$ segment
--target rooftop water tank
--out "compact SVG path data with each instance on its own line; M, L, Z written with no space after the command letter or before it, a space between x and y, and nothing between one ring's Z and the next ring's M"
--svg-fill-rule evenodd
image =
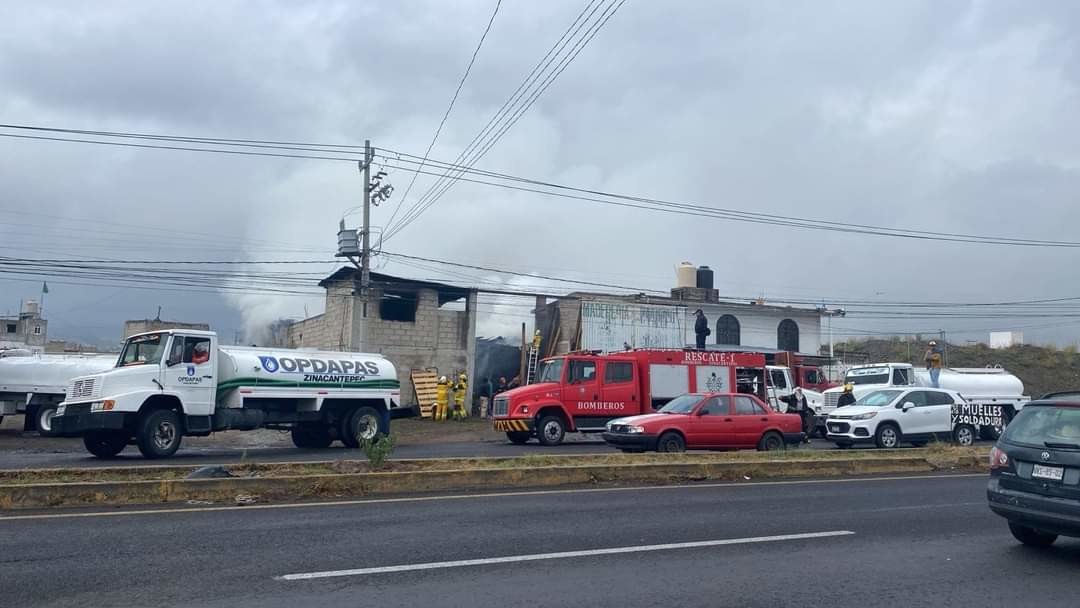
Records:
M714 283L714 272L707 266L700 266L696 272L696 288L713 289Z
M676 288L692 288L697 286L697 267L689 262L682 262L676 267L677 281Z

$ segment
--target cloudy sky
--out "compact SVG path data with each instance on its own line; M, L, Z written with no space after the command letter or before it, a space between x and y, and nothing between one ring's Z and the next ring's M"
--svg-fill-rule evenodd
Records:
M1076 242L1080 185L1080 4L1074 2L884 1L748 2L628 0L475 168L588 188L729 209L905 229ZM13 2L0 0L0 123L205 137L372 145L423 156L495 7L495 0L368 2ZM1080 303L1009 308L950 308L934 319L894 302L982 303L1079 296L1076 249L955 243L831 232L623 208L460 182L383 246L388 252L663 291L674 282L673 265L684 260L712 266L723 295L819 301L851 311L838 325L852 332L949 331L952 339L985 339L989 329L1023 329L1029 340L1067 345L1080 339ZM289 273L289 291L332 271L338 220L358 223L361 179L353 162L234 156L1 137L0 150L0 256L40 260L323 261L316 265L237 267L242 272ZM243 278L229 290L158 285L138 276L86 277L62 267L16 273L0 268L0 312L17 309L22 298L37 298L46 271L51 336L100 341L117 339L123 319L153 317L207 321L228 337L275 319L321 312L321 297L251 290ZM504 0L430 157L453 161L590 2ZM408 266L383 257L380 270L415 278L450 278L524 290L569 291L575 286L441 266ZM395 195L374 211L373 224L385 228L399 201L404 214L435 181L422 174L404 200L411 173L386 166ZM484 299L481 333L506 333L527 317L529 301Z

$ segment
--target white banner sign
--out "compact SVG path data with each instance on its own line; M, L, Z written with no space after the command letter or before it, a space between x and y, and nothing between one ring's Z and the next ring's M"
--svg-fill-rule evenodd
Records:
M686 346L687 310L685 306L671 306L594 302L582 302L582 350L622 351L628 346L632 348L682 348Z

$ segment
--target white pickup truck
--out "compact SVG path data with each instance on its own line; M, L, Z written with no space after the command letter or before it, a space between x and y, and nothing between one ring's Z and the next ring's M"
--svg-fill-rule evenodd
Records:
M5 351L0 354L0 421L6 416L25 415L24 431L37 431L42 435L49 435L51 431L51 421L64 397L70 380L78 376L100 372L115 366L117 354L39 354L26 351Z
M127 339L114 369L73 379L51 425L55 435L82 437L87 450L98 457L113 457L133 442L147 459L171 456L179 448L182 436L205 436L217 431L267 429L290 430L295 446L305 448L326 448L336 439L349 447L358 447L361 441L389 431L390 412L401 403L399 383L394 366L379 354L219 346L216 333L203 331L171 330L134 335Z

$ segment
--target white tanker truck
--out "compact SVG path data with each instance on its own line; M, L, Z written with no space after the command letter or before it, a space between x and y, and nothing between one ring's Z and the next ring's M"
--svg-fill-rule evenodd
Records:
M390 412L401 403L399 383L394 366L381 355L356 353L225 346L219 346L216 333L203 331L171 330L134 335L128 338L113 370L72 379L52 424L54 435L83 438L86 449L97 457L113 457L133 442L146 458L170 457L179 448L182 436L206 436L213 432L266 428L290 431L295 446L305 448L325 448L338 439L347 447L358 447L362 440L389 433Z
M941 370L939 378L939 388L958 391L968 403L1001 406L1005 422L1009 421L1031 398L1023 394L1024 388L1022 381L1014 375L1001 368L946 368ZM913 365L905 363L881 363L852 367L845 372L844 383L854 384L853 393L856 399L880 389L893 387L932 386L928 370L915 369ZM823 413L827 415L836 409L838 400L843 390L842 386L824 390L824 404ZM996 432L991 428L981 429L984 439L995 439Z
M103 371L114 366L117 359L116 354L96 355L39 354L23 350L13 350L0 353L0 418L21 414L25 414L24 431L37 431L44 436L51 433L51 421L60 403L64 400L67 386L72 378Z

